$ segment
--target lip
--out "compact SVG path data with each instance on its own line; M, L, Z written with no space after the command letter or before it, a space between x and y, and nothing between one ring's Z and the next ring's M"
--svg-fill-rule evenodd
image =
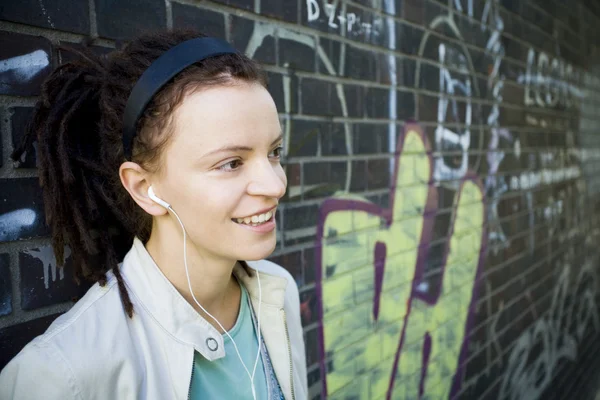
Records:
M232 220L241 219L242 219L256 215L264 214L265 213L269 211L273 211L273 215L275 212L275 208L276 210L277 206L272 206L274 207L267 208L256 212L252 214L248 215L244 217L238 217L232 218Z
M272 210L274 211L271 218L268 222L264 222L263 224L255 226L248 225L244 224L240 224L232 220L236 225L241 227L252 231L258 233L267 233L271 232L275 229L276 225L276 214L275 207L258 213L259 214ZM257 214L252 214L255 215Z

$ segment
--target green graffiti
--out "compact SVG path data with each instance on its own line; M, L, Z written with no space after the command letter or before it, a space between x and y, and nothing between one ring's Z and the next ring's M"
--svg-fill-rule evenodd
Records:
M322 336L325 353L327 398L380 399L392 394L391 398L418 399L421 376L425 374L423 398L441 399L449 396L460 356L474 283L479 263L483 235L484 210L481 187L472 180L465 180L455 205L454 220L439 298L428 303L416 296L413 287L417 266L419 246L429 245L423 242L423 232L432 227L427 222L428 199L435 199L435 188L430 185L432 162L424 136L416 126L406 130L397 163L396 184L393 188L391 210L382 210L360 197L348 195L339 196L324 204L324 220L321 226L321 273L319 277L322 309ZM431 337L428 361L423 365L425 334ZM379 291L375 272L377 263L383 263L383 275ZM385 246L384 259L377 259L375 248ZM374 301L378 301L378 316L374 312ZM405 321L407 325L402 343L401 338Z

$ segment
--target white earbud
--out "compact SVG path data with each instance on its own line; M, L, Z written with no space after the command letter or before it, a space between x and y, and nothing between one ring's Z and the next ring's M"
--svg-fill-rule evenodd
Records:
M156 196L153 190L153 188L151 185L148 189L148 196L155 202L167 209L171 208L170 204L161 199Z
M257 334L258 348L253 368L251 373L242 358L236 343L229 333L214 316L207 311L198 301L195 296L192 288L187 261L187 242L186 238L187 234L182 221L170 204L156 196L153 190L152 185L148 189L148 194L149 198L169 211L172 212L178 221L182 229L183 235L183 252L184 264L189 290L192 297L196 304L209 316L214 320L229 338L233 345L238 357L250 380L253 397L256 400L256 392L254 383L254 379L261 352L262 343L260 326L261 316L262 290L260 280L260 273L256 270L257 280L258 278L259 297L257 321Z

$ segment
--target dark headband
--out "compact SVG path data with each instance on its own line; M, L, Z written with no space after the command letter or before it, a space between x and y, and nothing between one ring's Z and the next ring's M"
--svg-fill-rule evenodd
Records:
M153 97L163 86L184 69L193 64L207 58L224 54L234 54L238 52L225 41L215 38L205 37L192 39L179 44L169 50L152 63L139 79L132 90L127 102L124 114L123 145L125 158L130 160L132 153L133 141L136 134L138 120Z

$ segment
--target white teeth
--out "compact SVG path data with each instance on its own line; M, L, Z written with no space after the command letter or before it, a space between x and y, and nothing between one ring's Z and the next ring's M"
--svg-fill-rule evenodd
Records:
M245 224L249 225L254 226L258 225L270 220L273 216L274 212L272 211L268 211L267 213L251 216L253 217L237 218L235 219L237 223L241 224Z

